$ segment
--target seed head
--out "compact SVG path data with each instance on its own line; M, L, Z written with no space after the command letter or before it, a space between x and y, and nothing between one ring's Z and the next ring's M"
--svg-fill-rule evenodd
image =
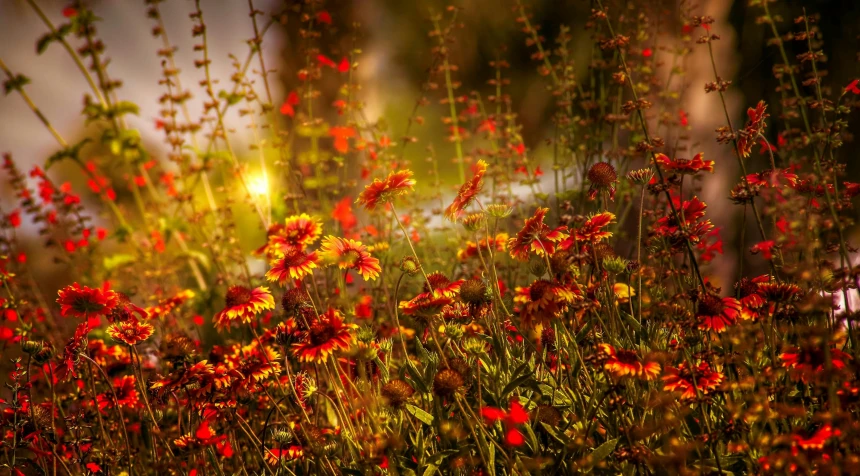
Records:
M587 174L588 180L595 186L600 188L609 187L617 181L617 174L615 168L607 162L599 162L591 166Z

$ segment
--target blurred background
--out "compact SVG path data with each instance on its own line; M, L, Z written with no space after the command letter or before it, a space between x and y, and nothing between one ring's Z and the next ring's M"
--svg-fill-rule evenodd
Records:
M429 36L431 13L444 11L448 3L438 1L362 0L350 2L328 2L323 6L335 20L320 39L320 51L335 59L357 45L363 50L357 72L367 116L373 121L383 116L393 138L401 136L415 101L421 97L435 40ZM462 2L452 55L463 95L473 90L489 93L488 79L493 77L492 59L505 58L511 65L509 91L526 145L540 164L551 160L545 140L552 135L551 113L554 101L530 56L533 52L517 21L516 0L473 0ZM693 3L679 0L650 2L655 13L650 22L677 21L682 10L716 18L712 30L723 39L715 43L717 64L722 78L733 80L727 96L734 125L744 123L746 109L762 99L775 106L781 101L771 69L781 61L777 49L765 46L772 32L757 20L761 9L747 1L705 0ZM0 58L12 71L32 78L27 91L51 122L71 142L87 136L80 114L87 85L62 47L54 43L41 56L36 54L36 41L48 30L26 0L0 0ZM161 67L157 52L162 42L151 35L152 26L143 0L94 0L89 3L100 18L99 36L105 42L110 74L124 82L117 96L137 103L141 113L129 120L129 126L139 130L148 151L158 159L170 151L158 126ZM685 81L689 86L680 104L689 117L692 147L717 162L717 174L705 182L702 198L711 205L708 216L723 229L726 255L718 272L724 282L733 277L740 210L725 199L739 174L731 148L716 144L714 130L725 123L717 95L704 93L703 84L714 80L707 54L700 50L687 58ZM838 95L839 89L860 74L857 67L860 3L846 0L817 1L781 0L770 5L772 13L781 17L784 34L805 8L819 14L827 71L825 94ZM203 0L202 6L208 27L212 75L226 85L233 71L231 55L244 59L253 33L247 2L235 0ZM57 144L17 93L0 98L0 153L10 152L25 172L58 150ZM585 28L593 3L579 0L526 2L533 20L550 44L564 24L570 27L578 77L587 77L593 31ZM297 19L288 15L285 24L276 24L264 37L265 60L277 73L272 92L278 105L297 84L296 74L305 60L297 54ZM194 91L202 73L192 66L199 55L192 50L192 0L169 0L159 5L187 88ZM428 120L415 134L422 142L408 151L420 179L426 144L432 144L440 158L454 155L441 119L445 113L437 91L420 113ZM66 1L42 0L37 2L54 23L62 23ZM59 167L54 171L83 193L85 178ZM279 12L285 3L278 0L255 0L254 7L267 13ZM0 205L6 213L16 205L4 181L0 187ZM233 134L241 153L249 153L250 139L241 129ZM634 16L638 13L626 2L606 1L610 8ZM860 161L848 160L848 180L859 181ZM205 98L198 94L188 103L191 111L202 111ZM675 28L665 28L655 40L670 44ZM787 42L790 55L805 51L805 43ZM764 168L763 157L755 156L748 166L752 172ZM850 141L842 150L843 157L854 157L857 147ZM453 183L455 168L441 171ZM25 234L36 229L25 221L22 230ZM856 133L859 122L854 120L849 133ZM238 119L235 109L226 120Z

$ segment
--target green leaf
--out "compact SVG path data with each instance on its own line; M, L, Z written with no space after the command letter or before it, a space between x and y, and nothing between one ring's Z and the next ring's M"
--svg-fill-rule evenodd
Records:
M19 74L14 76L7 80L3 83L4 87L5 95L9 95L12 91L16 90L20 91L23 87L25 85L30 83L30 79L23 75Z
M609 440L605 442L595 449L589 456L589 460L586 466L586 469L589 469L600 462L611 454L614 450L620 438L614 438L616 439Z
M410 404L405 405L407 411L421 421L427 425L432 425L433 421L433 416L429 413L420 408Z
M423 476L430 476L437 472L438 468L439 467L433 464L428 464L425 468L423 474Z
M45 165L45 171L49 170L54 164L65 159L71 159L79 162L79 156L81 148L91 140L88 137L78 143L61 150L49 157Z
M38 55L40 55L46 51L51 42L57 41L58 38L52 33L47 33L38 39L36 46L36 50Z
M103 266L107 271L111 271L115 269L131 263L135 262L135 257L132 255L119 253L110 256L106 256L103 261Z
M210 271L210 264L209 257L201 251L195 250L187 250L182 254L189 257L199 262L203 266L206 271Z

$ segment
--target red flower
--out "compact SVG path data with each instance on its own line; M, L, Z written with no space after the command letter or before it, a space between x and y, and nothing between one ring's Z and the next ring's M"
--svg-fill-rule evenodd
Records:
M676 367L667 367L663 378L665 391L676 392L681 392L681 399L688 400L695 398L697 394L697 388L704 395L705 395L716 389L723 379L723 374L712 370L709 364L705 362L700 363L696 369L694 376L685 362Z
M107 408L113 408L117 406L121 408L134 408L138 406L139 402L139 396L135 386L135 376L127 375L114 379L113 383L116 396L115 400L113 393L109 392L97 395L97 402L99 410L103 410Z
M856 95L860 95L860 87L858 87L858 82L860 82L860 80L856 79L855 79L849 83L844 89L846 92L850 92Z
M656 155L655 160L660 166L669 171L682 174L695 174L701 171L713 173L715 161L710 160L703 160L704 153L698 153L691 160L683 159L671 159L663 153Z
M280 109L281 114L285 115L289 115L291 117L295 116L295 111L294 107L299 104L300 100L298 95L295 91L291 91L285 100Z
M740 303L737 299L730 297L720 298L712 294L704 294L699 301L696 316L699 321L699 328L705 330L713 331L719 333L725 331L727 327L735 324L741 313L742 308Z
M345 232L352 230L357 224L357 220L352 210L352 201L350 197L345 197L337 203L332 213L332 218L337 221Z
M329 135L334 137L334 146L337 151L341 153L347 153L349 149L349 139L356 137L357 133L353 127L335 126L329 129Z
M607 358L604 364L604 369L611 374L614 378L619 379L626 377L633 377L645 380L653 380L659 375L661 368L659 363L652 361L643 362L635 351L623 349L616 349L612 346L606 343L602 343L597 346Z
M373 280L377 278L381 271L381 267L378 259L371 256L367 248L360 242L349 239L332 236L328 236L324 240L319 251L320 255L323 260L333 264L337 264L340 269L355 269L366 280Z
M215 327L221 329L229 326L234 323L238 322L246 324L250 323L253 317L264 310L275 309L274 299L267 287L258 287L252 290L241 286L235 285L230 287L227 291L225 299L225 308L217 314L213 319Z
M755 108L749 108L747 112L749 119L744 128L738 131L737 146L743 158L749 156L753 145L758 137L764 130L766 126L765 119L770 116L766 112L767 104L763 101L759 101Z
M336 68L336 63L327 57L327 56L320 54L318 55L317 56L317 60L320 65L332 68Z
M590 217L584 222L582 226L575 230L575 236L577 240L586 242L592 244L598 243L612 236L612 233L602 229L614 221L616 217L612 212L602 212Z
M530 251L534 251L537 255L554 254L557 243L565 238L565 233L566 227L562 226L551 230L544 222L544 218L549 210L548 208L538 208L532 217L526 219L522 230L518 232L515 238L511 238L508 242L508 246L511 257L526 262L529 258Z
M118 303L119 299L117 294L113 291L106 288L104 289L91 288L84 286L80 286L77 282L62 289L58 293L58 297L57 301L61 306L61 314L65 317L77 317L84 318L108 314Z
M299 334L299 342L293 344L293 352L299 360L305 362L324 363L332 353L338 350L345 350L349 348L352 338L350 331L352 326L344 324L343 317L338 310L329 308L325 313L319 316L318 320L311 324L310 329Z
M318 258L316 252L312 252L308 254L298 248L288 248L282 252L278 252L270 270L266 274L266 278L272 282L277 281L282 287L289 279L300 280L305 276L311 274L313 269L317 267Z
M112 324L108 327L107 332L114 340L120 341L132 346L144 341L153 334L154 328L151 324L138 322L135 318Z
M481 407L481 414L488 424L493 424L499 421L504 421L506 429L505 442L512 446L519 446L525 443L524 436L517 427L529 421L529 414L521 404L516 399L512 399L510 403L510 408L506 411L503 409L491 407Z
M479 160L476 165L473 176L463 184L454 200L445 212L445 217L450 220L454 221L457 217L475 198L481 191L483 184L483 177L487 169L487 163L483 160Z
M829 423L820 428L812 435L808 438L804 438L799 434L792 435L792 439L795 444L802 449L807 450L823 450L828 440L841 435L841 431L838 429L834 429Z
M683 216L684 222L685 234L681 234L681 227L675 215L665 216L659 219L655 231L656 235L672 238L684 238L693 243L697 243L715 227L708 219L701 222L697 221L704 216L707 205L696 197L688 201L684 201L682 205L678 207L679 197L672 198L679 216Z
M767 240L754 245L750 248L750 252L755 255L755 254L762 253L762 256L767 260L771 260L773 257L773 251L775 247L775 240Z
M338 71L342 73L344 73L348 72L351 66L349 61L348 58L344 56L341 60L337 67Z
M365 210L373 210L381 203L388 203L396 197L407 193L412 190L416 182L412 177L414 172L407 170L401 171L391 172L384 180L376 179L361 192L356 202L365 206Z
M8 221L10 225L14 228L16 228L20 226L21 225L21 221L20 210L13 210L8 216Z
M332 18L328 11L323 10L319 12L318 12L316 17L318 22L331 25L330 24L332 23Z
M795 347L780 355L780 359L784 367L790 369L792 377L796 380L800 380L805 383L821 375L827 369L827 358L825 350L819 347L809 347L800 348ZM849 360L851 360L851 356L840 350L835 347L831 347L829 351L830 355L830 365L833 370L839 370L844 368Z

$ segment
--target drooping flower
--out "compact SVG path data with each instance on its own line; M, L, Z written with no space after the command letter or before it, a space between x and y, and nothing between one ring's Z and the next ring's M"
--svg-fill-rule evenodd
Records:
M266 448L264 457L269 464L277 468L282 462L291 461L302 458L304 454L304 451L302 447L298 445L291 445L287 446L274 448Z
M779 357L782 362L783 367L790 369L791 375L795 380L799 380L806 383L815 378L827 369L827 354L825 348L808 346L806 347L794 347L783 353ZM830 366L833 370L839 370L845 367L851 356L840 350L835 347L829 348Z
M355 203L363 204L366 210L373 210L380 204L388 203L395 198L411 191L417 182L412 178L413 172L409 170L403 170L390 173L384 180L376 179L361 192Z
M652 361L643 361L635 351L623 349L616 349L612 346L606 343L602 343L597 346L605 356L604 369L608 372L615 378L633 377L648 380L653 380L659 375L661 368L659 363Z
M319 251L320 257L325 261L336 265L341 269L354 269L366 280L373 280L377 278L381 271L381 267L377 258L372 257L366 247L360 242L349 239L329 236L324 239Z
M617 216L610 212L603 212L594 215L588 218L581 227L577 228L574 233L577 240L586 242L592 244L598 243L612 236L612 233L603 229L613 222Z
M527 261L532 251L539 255L550 254L554 253L558 242L562 241L565 237L565 233L566 227L562 226L552 229L544 223L544 219L549 210L548 208L538 208L532 217L526 219L523 228L517 233L516 237L509 239L508 246L511 257L523 261Z
M677 173L692 175L702 171L713 173L715 161L709 160L703 160L704 153L700 152L691 159L671 159L664 154L660 153L655 156L655 161L666 170Z
M754 319L759 317L759 312L767 303L765 298L759 289L758 283L765 282L769 279L767 275L754 278L743 278L734 286L738 291L738 299L741 305L741 312L740 317L745 320Z
M277 281L282 287L289 279L300 280L305 276L311 274L313 269L317 267L318 257L316 252L306 253L298 248L288 248L280 252L276 253L276 257L272 264L271 269L266 273L266 277L269 281L273 282Z
M749 119L744 128L738 131L737 146L743 158L749 156L759 134L763 133L766 126L765 119L770 116L766 112L767 104L763 101L759 101L755 108L748 108L747 114Z
M339 350L349 349L352 338L350 331L352 327L343 322L343 317L339 311L330 308L315 321L310 326L306 331L300 333L298 342L294 343L292 347L293 352L300 361L305 362L324 363L330 355Z
M666 367L664 376L661 378L664 382L664 390L672 392L680 392L682 400L689 400L697 397L697 389L705 396L715 389L723 380L723 375L711 369L710 365L706 362L702 362L696 367L695 374L695 385L693 373L685 361L677 367Z
M233 285L227 291L225 301L225 308L214 316L213 322L216 328L221 329L229 326L234 323L239 323L248 324L256 315L265 310L275 309L274 299L267 287L258 287L252 290L238 285Z
M154 328L151 324L139 322L135 319L113 323L108 327L107 332L114 340L122 342L128 345L135 345L148 339L154 333Z
M82 286L77 283L72 284L60 290L59 289L57 302L61 305L61 314L65 317L75 317L84 318L107 314L117 305L119 300L118 296L114 291L107 289L90 288L86 286Z
M524 436L518 428L521 425L529 422L529 414L521 404L514 398L510 403L509 410L491 407L481 407L481 414L488 424L493 424L498 421L503 421L505 425L505 441L508 445L515 446L519 446L525 443Z
M708 293L702 296L698 304L698 308L696 316L699 321L699 328L719 333L724 332L726 328L736 323L741 314L742 307L739 301L732 297L721 298L712 294Z
M479 160L474 168L474 175L462 185L457 195L454 200L445 211L445 217L452 221L456 220L459 215L475 198L481 191L483 184L483 178L488 166L485 161Z
M429 318L437 314L446 306L453 302L452 298L435 291L433 292L425 292L419 294L409 301L401 301L398 306L403 314L412 316Z
M427 275L427 282L424 283L424 292L429 292L432 290L427 287L431 286L433 291L446 297L455 297L464 281L463 279L452 281L446 277L443 273L437 271Z
M614 167L610 164L606 162L598 162L591 166L587 174L587 178L590 183L588 195L590 200L594 200L600 191L604 190L608 190L610 200L614 200L616 189L617 177L617 173Z

